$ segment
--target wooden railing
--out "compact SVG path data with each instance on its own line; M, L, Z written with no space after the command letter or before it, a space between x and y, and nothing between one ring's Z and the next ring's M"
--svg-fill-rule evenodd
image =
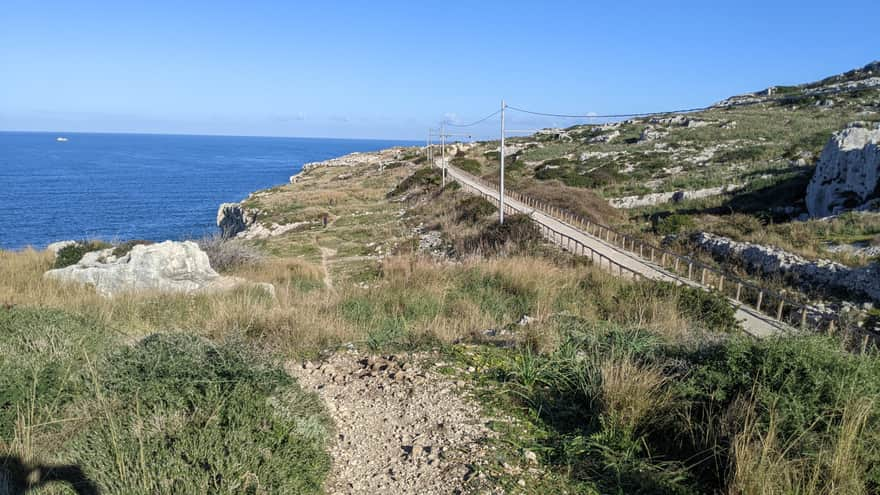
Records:
M791 299L776 291L762 287L693 258L675 253L573 213L514 191L505 190L505 199L513 199L530 209L537 211L605 243L633 254L666 272L678 281L720 293L736 305L749 307L759 314L769 317L793 327L826 331L831 334L838 330L849 331L841 326L837 316L824 313L807 305ZM577 240L544 224L538 219L532 217L540 227L542 234L552 242L575 254L589 255L600 267L604 262L609 270L639 278L643 275L619 263ZM499 188L494 184L450 166L449 168L497 194ZM499 198L458 180L460 185L481 195L497 205ZM522 212L505 202L505 211L511 213Z

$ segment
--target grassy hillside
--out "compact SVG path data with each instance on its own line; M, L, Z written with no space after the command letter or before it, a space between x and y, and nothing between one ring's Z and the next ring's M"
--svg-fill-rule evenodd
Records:
M326 407L284 370L303 358L319 360L343 347L378 353L436 350L443 360L433 363L482 403L496 455L473 464L468 488L477 494L500 487L508 493L667 493L864 494L880 492L880 361L875 347L864 349L837 336L789 336L757 341L741 333L730 306L715 294L661 283L620 279L544 243L529 220L515 215L499 226L491 205L441 181L416 149L403 149L388 163L311 169L300 181L256 193L245 202L265 225L298 225L285 234L210 247L228 250L223 272L274 285L277 298L253 289L193 296L143 293L104 299L89 288L64 285L41 277L56 261L44 251L0 252L0 469L26 480L47 482L34 493L70 493L70 484L107 493L320 493L331 464L329 446L336 436ZM567 130L573 141L522 139L508 179L515 188L571 210L650 236L660 234L654 214L674 212L681 217L662 228L676 233L696 225L746 237L772 235L814 246L819 236L850 239L871 236L877 224L845 217L826 224L780 222L767 199L802 182L828 133L876 104L876 93L835 97L834 107L777 103L687 116L710 123L701 127L633 121L609 127L582 126ZM675 190L686 177L688 188L743 181L744 191L688 203L624 211L609 207L606 198L650 190ZM459 166L492 178L498 157L496 143L480 143L454 156ZM637 140L649 124L669 134L647 144ZM734 214L719 208L736 200L756 205ZM583 142L616 131L621 134L607 143Z
M829 257L850 264L862 264L871 260L826 251L825 245L859 242L880 244L880 221L873 217L854 229L841 227L846 221L832 221L830 229L816 222L791 227L791 221L805 211L804 195L820 152L833 133L854 121L880 121L880 79L880 65L875 63L857 71L811 84L774 89L770 96L764 92L725 101L738 106L723 106L684 115L660 115L601 125L578 125L563 130L507 140L514 153L507 161L509 187L581 213L645 236L682 232L698 227L740 240L772 244L810 258ZM609 200L655 193L702 190L724 186L735 190L701 198L626 209L616 213L595 208L585 211L575 205L561 203L560 198L575 195L583 199L600 197ZM467 164L466 170L496 181L498 172L498 141L478 143L459 152L452 164ZM675 228L658 228L658 221L674 214L677 218ZM873 85L865 89L845 87L854 81Z

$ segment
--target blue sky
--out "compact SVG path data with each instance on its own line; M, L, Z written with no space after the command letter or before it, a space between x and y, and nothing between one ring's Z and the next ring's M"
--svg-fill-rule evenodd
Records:
M773 85L805 82L858 67L880 57L880 1L852 0L832 5L826 1L658 2L521 1L444 2L378 1L373 2L223 1L4 1L0 2L0 129L424 139L426 128L445 117L472 121L498 108L502 96L511 104L542 111L569 113L639 112L707 105L728 96ZM571 124L567 121L511 116L513 126L529 127ZM473 129L480 138L494 134L495 123Z

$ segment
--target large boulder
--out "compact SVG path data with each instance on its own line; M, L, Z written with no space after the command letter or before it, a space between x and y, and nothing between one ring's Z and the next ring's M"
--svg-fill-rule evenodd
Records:
M230 239L235 237L240 233L245 231L256 222L257 212L253 210L246 209L239 203L224 203L219 206L216 223L221 232L222 239Z
M113 254L113 248L86 253L78 263L64 268L46 271L44 278L93 286L100 295L110 297L129 292L150 291L181 293L194 293L230 289L245 282L240 279L222 276L212 269L207 255L196 243L189 241L182 242L167 241L150 245L136 245L128 253L118 257Z
M823 150L818 162L813 176L807 188L806 203L810 215L814 217L824 217L855 209L867 209L880 198L880 130L880 126L854 123L844 129L834 134Z

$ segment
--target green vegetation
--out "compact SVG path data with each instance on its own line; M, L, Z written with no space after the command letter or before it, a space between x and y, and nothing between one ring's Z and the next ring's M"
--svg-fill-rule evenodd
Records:
M112 246L102 241L97 241L93 240L87 241L79 241L74 244L66 246L58 251L53 268L62 268L73 265L79 262L86 253L106 249Z
M477 196L470 196L459 201L454 210L458 212L457 221L460 222L475 223L497 211L497 207L484 198Z
M661 235L679 234L680 233L689 231L694 229L696 224L692 218L688 216L679 214L674 214L662 217L655 217L654 225L653 229L656 234Z
M496 221L488 225L475 235L466 240L467 251L480 251L485 255L496 254L505 249L515 246L517 250L522 250L526 252L537 243L542 242L542 237L537 227L527 215L512 215L506 217L503 224Z
M539 462L552 473L532 482L545 491L579 493L801 493L874 493L878 488L877 438L880 430L872 420L880 411L880 368L876 357L856 356L841 350L838 343L823 337L786 338L757 341L741 337L729 337L713 343L673 340L637 328L604 325L562 316L551 324L561 342L551 350L541 352L527 346L511 352L484 347L474 353L458 354L465 364L479 369L487 405L516 417L516 425L496 423L503 436L499 443L517 447L509 456L528 451L538 454ZM497 480L504 484L506 475L499 471Z
M478 160L460 157L456 157L451 160L450 164L473 175L479 175L482 167L480 162Z
M325 447L330 432L330 423L315 395L304 393L284 371L237 343L215 344L201 338L180 334L148 336L130 348L119 343L116 333L101 324L53 309L0 309L0 398L0 450L37 464L45 460L74 459L86 478L107 493L198 493L226 491L245 493L319 493L330 462Z
M429 167L423 167L407 177L390 192L388 196L390 197L399 195L411 189L418 188L424 190L441 184L440 170Z

